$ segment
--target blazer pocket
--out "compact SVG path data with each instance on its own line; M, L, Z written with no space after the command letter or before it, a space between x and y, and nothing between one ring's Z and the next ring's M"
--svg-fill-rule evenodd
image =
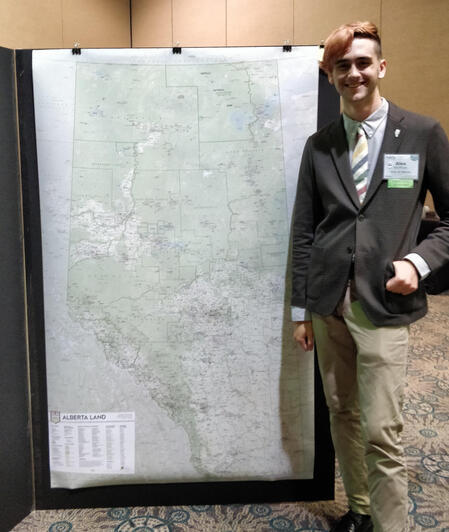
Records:
M424 303L422 291L420 288L410 294L405 295L394 293L386 289L385 285L390 278L394 277L395 271L392 263L388 263L386 269L384 280L385 308L392 314L400 314L413 312L421 308Z
M324 248L316 247L312 246L309 267L307 277L306 292L307 298L316 299L320 296L323 288L323 281L325 270L325 252Z

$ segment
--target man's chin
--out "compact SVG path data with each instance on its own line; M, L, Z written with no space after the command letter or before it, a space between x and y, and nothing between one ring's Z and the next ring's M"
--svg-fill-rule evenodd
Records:
M361 101L365 99L367 95L365 90L359 90L355 91L347 92L343 98L346 99L351 102L357 102Z

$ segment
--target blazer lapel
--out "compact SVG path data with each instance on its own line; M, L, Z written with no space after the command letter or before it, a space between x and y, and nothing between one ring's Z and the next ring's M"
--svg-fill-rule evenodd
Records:
M383 180L384 154L391 154L398 153L399 149L406 134L406 127L402 122L404 117L398 108L389 101L389 109L385 131L383 140L374 172L372 176L362 208L365 208L379 187Z
M349 163L348 150L348 146L342 116L330 133L331 137L330 142L330 151L340 179L343 185L356 208L360 209L360 204L357 192L355 186L351 168Z

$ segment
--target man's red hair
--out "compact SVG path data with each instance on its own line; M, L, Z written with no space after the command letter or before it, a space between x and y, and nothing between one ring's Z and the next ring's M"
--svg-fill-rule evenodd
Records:
M381 57L381 42L377 27L372 23L367 21L365 22L356 22L349 24L342 25L331 33L328 37L325 42L324 54L319 66L327 73L331 73L333 69L336 60L344 55L350 48L354 38L364 38L374 40L378 45L378 56Z

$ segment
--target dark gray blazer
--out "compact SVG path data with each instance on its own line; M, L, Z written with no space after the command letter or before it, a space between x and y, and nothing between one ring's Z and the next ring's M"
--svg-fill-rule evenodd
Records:
M342 118L312 135L306 143L300 169L293 224L292 257L292 304L322 315L329 315L334 311L345 290L350 273L352 257L354 256L354 277L359 300L367 316L376 326L409 324L423 316L427 309L425 292L421 282L416 292L406 296L385 291L385 283L393 274L392 262L403 258L407 253L416 252L427 262L433 272L449 261L449 143L441 126L433 119L405 111L390 103L384 138L377 163L364 203L360 206L350 167L347 142ZM383 176L384 154L419 154L419 178L412 188L388 188ZM431 191L441 222L428 238L416 245L423 206L427 190Z

